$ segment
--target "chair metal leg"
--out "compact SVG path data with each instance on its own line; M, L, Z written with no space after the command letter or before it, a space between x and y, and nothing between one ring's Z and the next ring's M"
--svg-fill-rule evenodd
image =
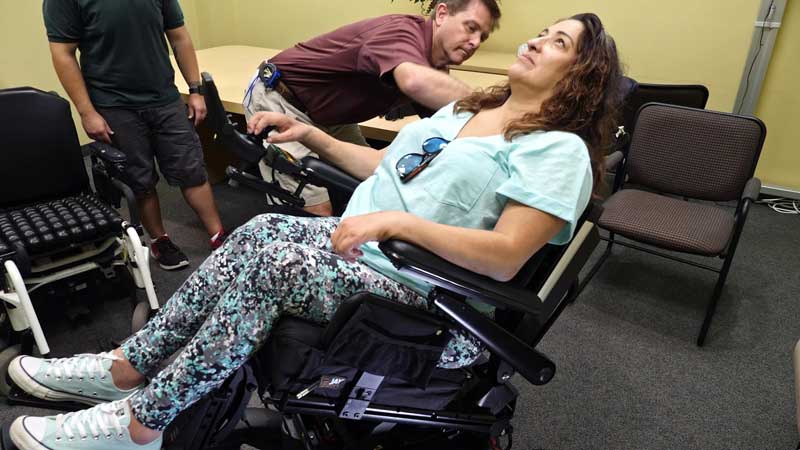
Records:
M609 233L609 236L606 247L603 253L584 278L579 283L574 293L570 299L570 302L574 302L588 283L599 270L602 265L611 253L611 251L614 241L614 233Z
M697 346L702 347L708 331L715 309L723 288L734 256L730 253L726 258L720 273L709 303L706 310L706 314L699 334L697 340Z

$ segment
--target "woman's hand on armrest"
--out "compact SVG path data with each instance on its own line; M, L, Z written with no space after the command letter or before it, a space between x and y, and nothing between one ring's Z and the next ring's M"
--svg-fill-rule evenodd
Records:
M385 150L377 151L371 148L337 140L326 133L311 125L299 121L281 113L271 112L256 112L247 123L247 133L258 135L269 126L273 126L277 129L267 137L267 143L278 144L290 142L299 142L317 154L323 159L362 181L372 175L383 157Z
M363 255L359 247L365 243L373 241L382 241L390 239L398 233L397 229L405 226L402 225L415 217L405 212L395 211L382 211L373 213L348 217L342 220L337 228L331 236L331 241L335 252L347 260L351 262Z
M350 217L343 220L331 238L335 252L345 258L352 261L362 255L359 248L362 244L372 241L382 241L394 238L414 244L434 253L452 263L474 272L488 276L498 281L507 281L514 277L519 270L530 257L558 233L565 224L563 220L541 211L513 201L509 201L493 230L483 230L440 224L401 211L386 211Z
M268 142L275 144L298 141L302 142L311 131L313 127L281 113L271 112L256 112L247 123L247 133L255 135L259 135L269 126L275 127L277 132L270 135L267 139Z

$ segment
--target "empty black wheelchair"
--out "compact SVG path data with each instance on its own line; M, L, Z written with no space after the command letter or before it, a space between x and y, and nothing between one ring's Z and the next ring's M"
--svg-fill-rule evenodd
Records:
M28 87L0 90L0 139L3 143L0 170L0 297L5 307L0 319L2 334L0 341L0 393L14 396L6 376L8 363L20 353L48 355L50 348L34 307L38 295L43 293L43 302L66 298L95 285L112 282L123 277L145 291L147 299L137 305L133 328L139 328L158 304L149 271L148 252L139 239L138 218L132 192L123 182L124 154L106 144L94 143L84 148L92 157L92 176L96 189L92 189L68 102L55 94ZM119 206L122 197L127 199L131 220L125 222L112 206Z

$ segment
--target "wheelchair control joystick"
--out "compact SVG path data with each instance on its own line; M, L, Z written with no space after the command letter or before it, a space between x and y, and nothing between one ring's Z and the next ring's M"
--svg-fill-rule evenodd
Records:
M261 145L263 141L268 137L269 133L276 128L273 126L267 126L261 133L257 134L246 134L247 139L256 144Z

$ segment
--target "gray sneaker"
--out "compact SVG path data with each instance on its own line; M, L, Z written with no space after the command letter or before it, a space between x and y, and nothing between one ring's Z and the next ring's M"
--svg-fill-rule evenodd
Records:
M24 391L38 398L56 401L75 401L90 405L123 399L139 390L143 385L127 390L118 389L112 379L110 369L113 361L119 359L111 353L102 353L98 354L82 354L69 358L45 359L28 356L18 356L9 364L8 375Z
M126 400L101 404L86 410L53 416L42 417L20 416L12 423L9 433L14 444L21 450L157 450L161 448L162 436L143 446L133 442L128 430L131 420L131 410Z

